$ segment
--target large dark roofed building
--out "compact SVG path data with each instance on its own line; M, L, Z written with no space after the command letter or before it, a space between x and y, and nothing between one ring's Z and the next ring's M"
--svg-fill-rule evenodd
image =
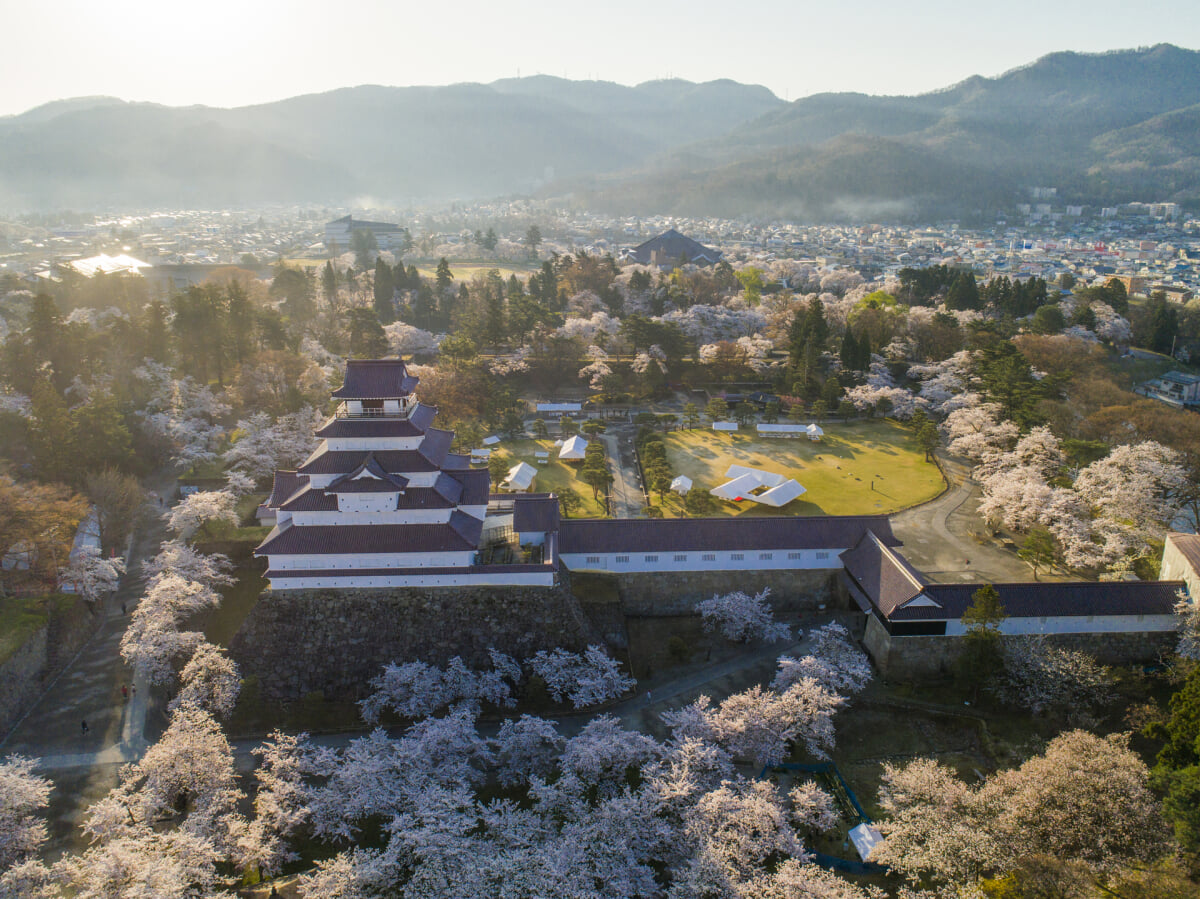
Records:
M633 258L638 264L670 268L676 266L682 261L703 265L713 265L721 259L721 252L711 249L684 235L673 228L637 246L633 252Z

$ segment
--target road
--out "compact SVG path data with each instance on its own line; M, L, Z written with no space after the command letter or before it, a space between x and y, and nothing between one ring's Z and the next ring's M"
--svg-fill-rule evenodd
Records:
M610 514L615 518L635 518L644 516L645 502L639 479L633 442L635 433L632 424L614 424L598 438L604 442L608 456L611 461L614 479L610 493Z

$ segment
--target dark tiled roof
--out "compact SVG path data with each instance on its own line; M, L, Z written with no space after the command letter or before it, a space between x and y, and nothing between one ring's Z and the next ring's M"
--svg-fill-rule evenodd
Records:
M357 468L368 454L368 451L330 451L322 447L301 465L299 470L307 475L336 474L344 474ZM433 463L416 449L403 451L378 451L373 454L384 470L390 473L426 472L438 470L439 466Z
M368 453L360 464L352 471L336 479L324 489L329 493L389 493L404 489L409 483L408 479L402 475L389 473L382 466L372 453Z
M528 494L526 495L517 495L514 501L513 520L513 530L519 533L551 532L558 529L560 516L557 496L546 494Z
M343 385L332 393L333 398L346 399L397 399L410 395L419 380L408 375L404 362L399 359L352 360L346 362L346 371Z
M308 486L287 500L280 508L285 511L295 512L318 511L337 511L338 507L336 494L327 494L324 490Z
M721 258L721 253L705 246L673 229L669 230L647 241L635 248L634 253L637 261L641 264L649 264L652 252L662 252L669 261L674 262L683 256L690 260L702 255L714 263Z
M277 508L300 489L308 483L308 478L293 471L277 470L274 475L273 485L271 494L263 504L270 508Z
M461 505L486 505L488 501L490 488L490 475L486 469L473 469L475 470L455 471L447 475L462 485L462 492L457 502Z
M440 467L446 459L450 447L454 439L454 432L448 430L433 428L429 428L426 432L424 438L418 446L418 451L433 464Z
M855 546L868 529L874 531L886 545L898 545L886 516L818 516L814 517L758 517L687 519L564 520L560 523L561 553L661 552L721 550L744 551L787 549L842 549Z
M451 552L477 549L483 521L459 512L453 512L449 524L351 525L284 526L275 528L254 552L258 555L413 553Z
M1167 536L1167 540L1174 544L1194 571L1200 574L1200 534L1172 533Z
M920 594L928 581L895 550L886 546L868 530L855 547L842 553L840 557L849 576L885 615L889 615L898 607Z
M333 418L315 433L317 437L328 438L360 437L365 438L401 438L418 436L424 433L436 415L436 408L419 403L408 418Z
M1118 582L1049 582L994 584L1006 615L1011 618L1148 615L1172 615L1182 582ZM923 593L940 606L912 605L900 607L887 616L890 620L958 620L971 604L974 592L980 588L981 584L930 584Z

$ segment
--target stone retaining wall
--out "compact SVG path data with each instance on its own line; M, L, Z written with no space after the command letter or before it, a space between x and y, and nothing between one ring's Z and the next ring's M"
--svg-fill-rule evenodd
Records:
M92 612L82 600L62 606L52 600L47 623L32 633L22 646L0 666L0 738L2 738L39 696L47 684L74 656L93 634L102 619Z
M694 605L715 595L739 591L754 594L770 587L769 603L777 613L811 613L830 608L839 601L835 593L836 573L826 570L721 571L680 573L624 573L611 575L618 585L623 609L627 616L666 616L694 614Z
M962 638L939 636L890 636L873 614L867 622L864 644L882 675L894 680L922 680L949 674L963 646ZM1174 632L1142 632L1138 633L1053 634L1043 635L1047 642L1062 648L1087 652L1103 664L1117 666L1157 662L1160 657L1173 651L1177 638ZM1018 636L1005 639L1023 639Z
M264 698L277 701L294 701L319 690L328 699L360 699L369 693L369 683L386 663L418 660L443 666L454 655L477 667L488 666L487 649L495 648L522 660L542 649L561 647L576 650L604 640L570 592L563 588L516 588L376 589L264 592L231 642L230 651L245 676L258 676Z

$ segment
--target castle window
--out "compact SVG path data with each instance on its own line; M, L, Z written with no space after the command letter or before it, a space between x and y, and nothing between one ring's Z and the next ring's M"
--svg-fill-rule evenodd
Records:
M619 555L615 557L615 562L619 564L627 564L631 558L627 555Z
M803 559L803 552L789 552L787 558L790 560L799 560Z
M773 553L766 552L768 553L759 553L759 560L769 560L773 559Z
M599 564L601 560L601 556L586 556L586 564Z
M716 562L716 554L712 553L707 553L702 555L702 560L706 562Z
M816 554L816 559L821 560L825 560L829 558L829 553L825 551L817 551Z
M741 561L745 558L743 553L731 553L729 558L733 561Z
M688 558L686 554L677 554L673 556L675 562L686 562Z
M659 558L658 555L644 555L644 562L651 563L657 563Z

